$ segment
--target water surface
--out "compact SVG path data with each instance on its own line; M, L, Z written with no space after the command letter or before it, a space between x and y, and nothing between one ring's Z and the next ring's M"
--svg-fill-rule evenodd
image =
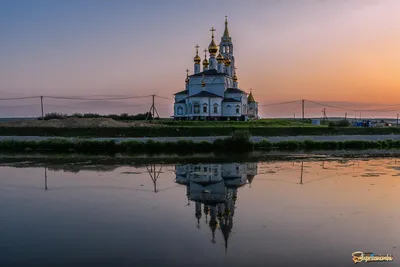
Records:
M391 263L369 263L369 266L399 266L395 256L400 256L400 216L399 207L400 163L394 158L385 159L300 162L284 161L249 163L150 165L139 167L80 165L78 169L72 165L18 168L7 166L0 167L0 266L192 266L354 266L350 253L357 251L394 254L395 261Z

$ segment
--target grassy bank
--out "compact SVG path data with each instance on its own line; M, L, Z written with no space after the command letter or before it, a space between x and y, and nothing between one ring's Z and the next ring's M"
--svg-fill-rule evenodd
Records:
M0 127L0 136L34 136L83 137L170 137L197 136L228 136L239 129L244 129L254 136L288 136L311 135L365 135L400 134L400 128L391 127L383 128L367 128L345 127L340 128L330 127L314 127L310 126L306 127L271 127L248 125L248 127L234 125L232 126L198 126L194 127L184 126L176 126L130 127L125 127L79 128L34 127Z
M366 149L391 149L400 148L400 141L395 141L391 140L372 142L368 141L320 142L316 142L309 140L303 142L293 141L284 141L276 143L271 143L267 141L263 141L256 143L251 143L248 137L243 135L238 135L225 139L218 139L212 143L208 142L195 143L191 141L165 142L161 142L149 141L145 142L133 141L128 141L117 143L113 141L98 141L82 140L74 142L73 141L58 139L51 139L43 141L11 141L13 140L0 141L0 152L13 152L70 153L95 154L110 154L123 153L130 154L151 153L156 154L160 153L167 154L174 154L213 153L239 153L255 151L268 151L272 150L285 151L308 150L343 150Z

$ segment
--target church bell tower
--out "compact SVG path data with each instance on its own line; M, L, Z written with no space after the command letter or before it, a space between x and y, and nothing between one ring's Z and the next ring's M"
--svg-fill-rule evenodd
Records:
M232 39L229 34L227 16L225 16L225 27L223 35L221 38L221 41L219 45L220 47L220 51L221 55L225 58L225 60L229 59L230 61L230 66L232 70L235 69L235 60L233 54L233 48ZM228 73L228 74L232 76L232 73Z

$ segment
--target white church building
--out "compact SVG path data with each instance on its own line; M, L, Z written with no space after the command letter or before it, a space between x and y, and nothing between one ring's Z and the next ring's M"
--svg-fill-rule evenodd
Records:
M201 72L201 59L198 53L198 45L195 46L196 50L196 55L194 58L194 74L190 76L187 69L187 76L185 82L185 90L175 94L174 113L174 118L178 120L245 120L258 118L258 103L256 102L252 93L248 94L239 88L235 65L235 60L232 39L229 34L228 27L228 22L226 18L225 23L225 29L218 48L214 40L214 28L211 29L212 35L212 39L208 49L204 50L205 56L202 62L203 68ZM209 58L207 60L207 50L209 54Z

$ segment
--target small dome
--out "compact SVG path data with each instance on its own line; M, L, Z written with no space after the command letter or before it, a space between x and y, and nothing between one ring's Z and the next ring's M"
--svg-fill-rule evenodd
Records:
M185 80L186 83L189 83L189 79L188 76Z
M214 55L218 52L218 48L214 41L214 38L212 38L212 40L208 48L209 53Z
M196 64L200 64L201 60L200 56L197 54L196 55L194 58L194 63Z
M206 85L205 81L204 80L203 78L201 85L203 87L207 86Z
M232 79L233 79L233 82L237 82L238 80L236 73L235 73Z
M224 59L224 58L220 52L216 58L218 62L219 63L223 63Z
M228 58L230 57L227 57L224 62L225 64L225 66L230 66L231 62L232 61Z
M207 67L209 64L208 60L207 59L206 57L203 61L203 66Z

